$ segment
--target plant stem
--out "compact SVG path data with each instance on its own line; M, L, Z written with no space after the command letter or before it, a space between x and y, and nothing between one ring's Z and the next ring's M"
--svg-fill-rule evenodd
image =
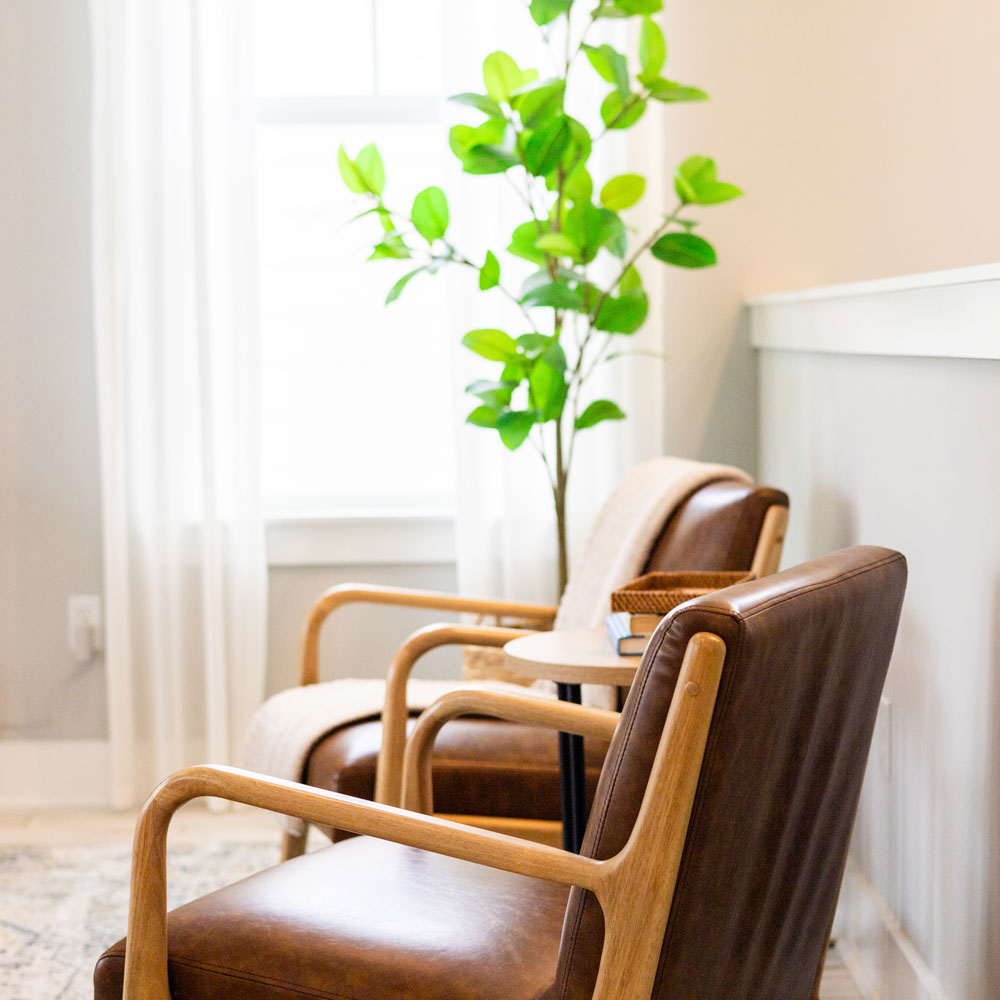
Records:
M556 518L558 563L558 582L560 596L564 591L568 581L568 559L566 505L566 490L569 468L564 465L562 419L555 420L556 428L555 459L556 465L556 475L553 490L553 495Z

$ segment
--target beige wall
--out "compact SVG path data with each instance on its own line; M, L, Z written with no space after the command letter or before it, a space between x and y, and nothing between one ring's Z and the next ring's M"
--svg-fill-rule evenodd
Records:
M745 295L1000 261L1000 129L996 128L1000 77L1000 7L994 0L957 0L948 4L909 0L847 0L835 4L798 0L712 0L668 4L664 21L671 46L667 75L705 87L714 98L710 103L666 108L668 165L698 151L716 157L723 177L744 186L748 197L734 204L705 210L703 232L719 247L720 267L706 275L671 274L667 324L667 448L710 457L754 461L752 357L739 324L739 299Z

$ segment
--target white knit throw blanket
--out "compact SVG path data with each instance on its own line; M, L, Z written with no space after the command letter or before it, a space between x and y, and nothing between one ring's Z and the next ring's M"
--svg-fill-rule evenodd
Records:
M704 463L673 457L660 457L645 462L635 467L612 492L595 519L585 547L576 563L560 604L554 628L600 627L610 609L610 593L642 574L653 546L669 516L687 496L709 483L721 480L753 481L746 473L734 467ZM594 707L614 709L618 703L615 688L584 685L583 702Z
M621 482L601 508L562 599L555 622L555 628L600 626L609 610L609 593L640 574L669 514L692 492L716 480L752 481L739 469L664 456L640 464ZM386 687L383 680L341 679L287 690L268 699L251 720L244 763L249 770L295 781L301 780L311 748L328 733L351 723L380 715ZM454 681L413 680L407 684L407 702L411 709L423 709L447 691L472 688L504 689L504 685ZM615 708L615 689L585 685L583 702L599 707ZM306 825L288 816L282 823L291 834L303 833Z

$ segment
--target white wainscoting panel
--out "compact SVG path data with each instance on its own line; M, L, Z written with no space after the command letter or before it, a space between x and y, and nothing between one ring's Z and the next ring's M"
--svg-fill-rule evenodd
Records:
M790 565L851 544L879 544L903 551L910 573L906 600L852 845L853 880L848 880L844 906L881 922L878 936L862 930L870 920L840 920L846 945L866 961L882 1000L995 1000L1000 994L1000 620L1000 359L1000 267L992 267L769 297L749 303L754 340L760 351L759 478L789 491L792 508L783 564Z

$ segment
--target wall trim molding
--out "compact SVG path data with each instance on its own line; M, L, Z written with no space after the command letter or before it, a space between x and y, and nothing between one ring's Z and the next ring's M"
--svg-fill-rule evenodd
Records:
M846 869L835 929L839 952L866 1000L949 1000L927 963L915 945L906 934L888 904L851 858Z
M0 740L0 809L11 811L16 810L62 808L109 808L110 744L107 740Z
M756 348L848 354L1000 360L1000 263L768 295L745 300L750 314L751 341Z

